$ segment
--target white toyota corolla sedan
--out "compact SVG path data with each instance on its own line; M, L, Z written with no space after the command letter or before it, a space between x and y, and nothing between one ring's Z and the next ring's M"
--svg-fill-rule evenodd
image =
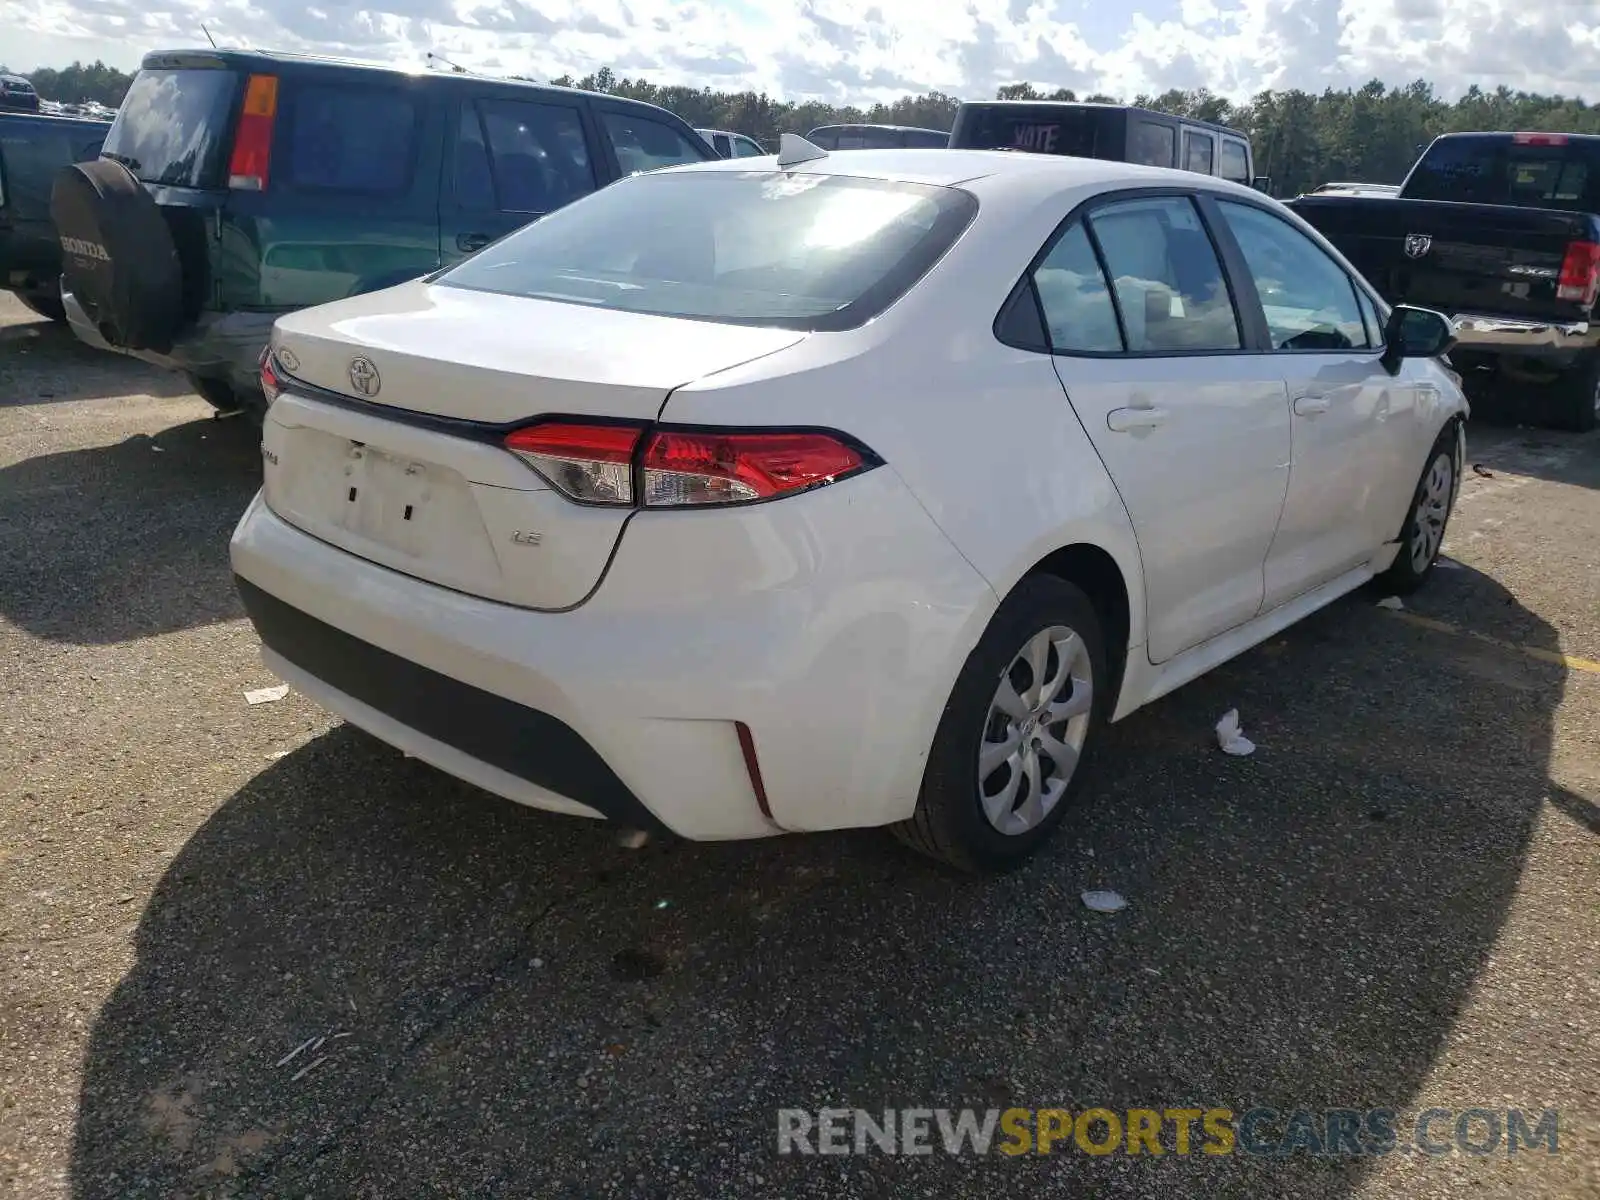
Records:
M439 275L281 318L265 359L264 483L231 542L238 586L272 671L331 711L448 773L525 804L703 840L888 825L917 848L970 869L1003 869L1035 849L1063 819L1105 722L1117 720L1379 575L1397 593L1418 586L1433 569L1463 463L1465 401L1446 364L1450 325L1426 310L1389 308L1318 234L1270 198L1201 175L1072 158L946 150L824 152L792 138L778 157L715 162L636 176L553 213Z

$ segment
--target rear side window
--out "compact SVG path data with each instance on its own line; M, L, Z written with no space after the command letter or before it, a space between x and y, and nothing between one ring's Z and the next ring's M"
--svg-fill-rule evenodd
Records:
M1243 144L1232 139L1223 139L1220 156L1220 175L1223 179L1238 183L1247 184L1251 182L1246 148Z
M971 194L957 189L859 178L750 171L646 174L611 185L497 242L438 278L443 285L627 311L740 324L809 330L850 329L880 312L919 280L971 221L978 204Z
M1214 140L1211 135L1186 129L1183 136L1184 154L1184 169L1207 175L1213 174L1214 158Z
M498 207L507 212L546 213L594 190L595 181L578 109L557 105L491 100L476 105L486 138Z
M672 126L646 116L629 112L610 111L601 113L603 125L615 151L621 172L624 176L687 163L705 161L713 157L713 151Z
M973 105L960 116L956 133L950 140L950 145L965 149L1009 149L1056 155L1091 157L1095 155L1098 131L1105 118L1100 110L1079 108L1068 105L1048 105L1035 108L1008 105L985 106Z
M1155 354L1239 349L1241 342L1238 321L1216 252L1192 202L1184 197L1163 197L1115 202L1095 211L1088 220L1105 259L1130 351Z
M220 185L224 151L230 139L234 103L239 87L239 76L231 71L208 69L140 71L133 81L104 144L103 153L126 166L139 180L154 184L197 187Z
M1457 137L1437 140L1418 162L1405 186L1405 195L1410 198L1502 205L1538 206L1576 210L1585 209L1590 202L1592 172L1583 148L1574 143L1524 144L1507 137Z
M1103 273L1081 222L1073 222L1034 273L1034 281L1052 350L1059 352L1116 353L1124 349L1115 309Z
M760 146L750 139L741 136L733 139L733 157L738 158L763 156L765 152Z
M408 191L417 146L419 115L415 102L406 93L392 89L303 85L291 89L279 115L286 127L282 135L287 151L285 182L296 190L388 195Z
M1174 165L1176 141L1176 131L1174 127L1142 119L1133 119L1129 136L1128 159L1130 163L1170 168Z

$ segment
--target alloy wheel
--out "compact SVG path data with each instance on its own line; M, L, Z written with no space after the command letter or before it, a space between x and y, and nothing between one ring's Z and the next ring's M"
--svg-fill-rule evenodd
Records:
M1093 705L1093 665L1087 646L1080 636L1067 626L1055 625L1038 631L1025 643L1002 674L988 711L978 757L978 782L981 805L991 825L1002 834L1019 835L1036 828L1059 803L1077 767L1090 724Z

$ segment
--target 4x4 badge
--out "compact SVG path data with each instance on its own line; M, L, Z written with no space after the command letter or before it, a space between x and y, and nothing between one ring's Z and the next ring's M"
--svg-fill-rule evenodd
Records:
M1405 237L1404 252L1408 258L1418 259L1428 254L1431 249L1432 240L1430 235L1416 234L1410 234Z
M352 386L356 392L363 396L369 397L377 395L381 389L381 378L375 365L366 357L357 357L351 361L349 368L349 378Z

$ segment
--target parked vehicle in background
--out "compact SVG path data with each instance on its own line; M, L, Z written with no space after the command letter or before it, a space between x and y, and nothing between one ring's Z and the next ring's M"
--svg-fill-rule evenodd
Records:
M1472 392L1492 398L1528 421L1573 430L1594 429L1600 407L1600 326L1595 313L1600 284L1600 136L1527 132L1449 134L1428 146L1394 196L1315 195L1296 198L1291 206L1339 247L1388 300L1430 306L1455 317L1457 344L1450 357Z
M1060 101L993 101L963 102L957 113L949 141L951 149L1001 149L1107 160L1163 167L1174 167L1269 191L1270 180L1255 177L1252 147L1246 134L1228 127L1125 105Z
M0 111L0 288L14 292L27 307L57 322L66 319L60 294L61 246L50 216L51 190L58 172L71 163L95 160L110 127L107 122Z
M626 175L716 157L690 126L666 110L621 98L458 73L423 73L286 54L205 50L147 55L112 127L101 160L60 174L51 211L66 248L64 304L76 334L86 341L186 372L201 395L221 409L260 404L258 363L275 318L302 307L380 289L448 266L537 217Z
M39 112L41 103L40 98L32 83L24 77L7 73L0 73L0 111Z
M695 131L714 148L721 158L738 158L764 156L768 153L756 140L745 135L730 131L703 128L699 128Z
M1359 182L1328 182L1314 189L1309 195L1344 194L1353 194L1391 196L1399 193L1399 185L1379 184Z
M844 124L817 127L805 135L806 140L825 150L911 148L940 148L949 145L949 132L917 127L874 124Z
M946 150L823 152L789 135L775 163L720 161L640 176L583 199L438 276L281 318L265 364L264 486L234 532L231 562L270 669L331 711L441 769L524 804L707 840L885 824L918 849L970 869L1007 868L1037 849L1064 818L1104 727L1377 576L1393 591L1420 587L1433 569L1460 477L1464 400L1438 358L1450 326L1439 314L1387 306L1320 237L1271 199L1200 175L1075 159Z

